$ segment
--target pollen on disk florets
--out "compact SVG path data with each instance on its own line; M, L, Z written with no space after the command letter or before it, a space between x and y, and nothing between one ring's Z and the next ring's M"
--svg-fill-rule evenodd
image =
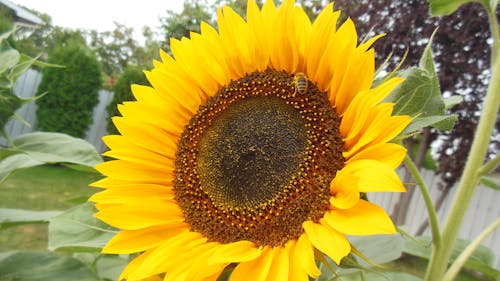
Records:
M180 139L176 156L175 181L174 185L175 197L193 231L198 231L214 241L228 243L243 240L249 240L261 245L281 246L289 240L298 238L302 233L302 223L308 220L317 221L323 216L329 205L330 192L329 186L337 171L342 168L344 161L342 154L343 142L339 132L340 118L329 104L326 93L322 92L309 80L306 92L297 91L293 74L268 69L262 72L254 72L223 87L199 109L186 127Z

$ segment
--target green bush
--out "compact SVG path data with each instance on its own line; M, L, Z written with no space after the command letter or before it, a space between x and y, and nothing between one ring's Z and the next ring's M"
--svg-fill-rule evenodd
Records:
M41 99L37 100L38 108L37 113L38 129L44 131L59 132L82 138L85 134L92 122L92 112L98 101L98 93L101 83L101 73L100 66L97 60L88 50L81 46L75 45L69 45L55 50L50 54L48 62L65 66L65 68L50 68L44 69L41 83L38 89L38 94L49 92L46 96Z
M113 88L114 95L113 100L108 106L107 108L109 119L108 123L107 130L109 134L118 134L118 132L114 125L111 121L111 117L119 115L117 105L125 101L135 100L134 99L131 89L131 84L149 85L149 84L141 68L134 66L127 66L122 74Z

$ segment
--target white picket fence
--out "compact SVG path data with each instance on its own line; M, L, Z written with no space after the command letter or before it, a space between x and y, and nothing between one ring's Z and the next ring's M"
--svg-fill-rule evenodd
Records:
M494 190L488 187L480 185L478 188L471 201L458 236L459 239L473 240L484 229L500 216L500 192ZM422 196L417 187L407 208L409 208L406 218L406 223L401 227L411 234L415 234L420 226L428 217L425 203ZM391 215L399 199L400 193L372 193L368 195L368 199L382 207ZM500 231L498 228L495 232L482 242L483 245L488 247L492 250L496 257L495 267L500 270ZM425 181L430 190L430 195L435 203L441 192L437 187L440 179L431 171L424 170L422 173ZM438 212L439 225L443 226L446 219L455 195L457 188L455 185L450 191ZM423 235L430 235L429 226ZM404 171L400 171L400 176L404 175Z
M487 226L500 216L500 193L484 186L480 186L471 202L459 234L459 238L466 239L473 239ZM106 147L101 140L102 136L106 135L107 117L106 106L112 101L113 93L105 90L99 90L99 104L94 108L93 115L93 122L86 135L86 140L93 144L99 152L105 151ZM33 127L28 127L16 120L12 120L8 122L5 128L11 137L30 132L36 127L36 106L32 101L16 111L16 113L30 123ZM406 220L405 229L413 234L427 217L427 213L423 199L417 189L408 207L409 209ZM30 97L34 96L41 79L41 74L33 70L29 70L16 81L14 92L18 95L24 97ZM368 195L370 201L374 202L382 206L390 215L399 199L400 193L377 193ZM483 244L493 250L497 257L496 264L496 268L500 268L500 231L498 230L485 240ZM439 196L440 192L437 187L439 177L430 172L424 172L424 177L426 182L430 188L431 197L435 200ZM449 210L456 188L453 188L444 203L441 209L438 213L440 224L443 225L444 220ZM425 232L429 235L429 229Z

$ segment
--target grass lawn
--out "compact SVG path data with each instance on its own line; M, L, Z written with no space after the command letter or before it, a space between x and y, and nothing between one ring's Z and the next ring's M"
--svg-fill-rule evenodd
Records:
M9 176L6 181L0 184L0 208L11 208L33 210L63 210L80 203L86 200L89 196L98 191L97 188L88 187L88 184L103 177L96 173L90 173L73 170L64 166L54 165L45 165L17 171ZM42 250L47 248L47 224L35 224L33 225L28 225L13 227L0 231L0 252L19 249L31 249Z

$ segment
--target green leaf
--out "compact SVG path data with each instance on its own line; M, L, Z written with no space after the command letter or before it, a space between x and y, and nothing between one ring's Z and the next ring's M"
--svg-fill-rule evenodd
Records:
M398 86L391 94L390 101L395 103L393 115L401 115L405 114L414 117L419 116L423 116L423 117L435 115L444 112L445 107L441 97L439 87L436 87L433 74L424 69L412 67L406 70L401 73L401 76L405 78L405 81Z
M77 259L88 265L92 265L95 270L100 278L104 280L117 280L127 264L129 263L130 259L130 255L119 255L103 254L96 252L75 252L72 256Z
M8 78L12 81L14 81L33 65L36 60L37 62L37 58L32 58L23 54L20 55L19 63L18 63L14 66L13 66L8 75Z
M14 148L23 152L34 160L35 160L47 163L69 163L83 165L92 167L101 162L102 162L102 159L93 146L84 140L59 133L36 132L19 136L12 142Z
M495 190L500 190L500 179L499 177L487 176L483 176L480 180L481 183Z
M366 273L363 280L359 273L353 273L346 275L341 275L340 279L335 280L350 281L362 281L366 280L371 281L422 281L423 279L417 277L412 275L400 272L386 272L376 273L370 272Z
M62 165L69 168L73 170L85 172L90 173L95 173L100 174L97 170L90 166L77 164L63 163L62 164Z
M15 66L19 61L20 59L20 54L17 50L13 49L9 49L0 52L0 74L1 74Z
M452 129L457 118L456 116L446 114L445 110L447 105L443 99L440 90L438 77L435 70L431 46L436 31L434 31L423 53L418 68L414 67L401 72L401 76L406 78L390 95L385 101L395 102L393 115L408 115L414 118L402 134L407 135L416 132L425 127L432 126L441 130L448 130ZM457 102L459 99L454 97L448 100L448 105Z
M18 252L17 250L13 250L13 251L0 252L0 261L4 259L13 254Z
M77 251L99 251L118 231L97 219L93 216L96 211L92 203L86 203L72 208L62 214L51 219L49 223L49 250L63 249Z
M471 0L429 0L430 8L430 12L432 16L444 16L449 15L453 13L463 4L473 2L478 2L482 3L485 8L490 12L494 7L495 9L494 0L475 0L477 1Z
M16 154L9 156L5 158L0 161L0 183L4 181L13 171L19 169L32 167L44 164L44 162L36 160L25 154L19 153L21 154Z
M438 79L435 70L433 57L432 48L432 43L435 35L437 31L437 27L431 35L425 49L419 62L419 68L424 69L430 74L433 76L432 78L435 85L433 85L439 87Z
M440 127L437 129L444 130L450 130L454 127L454 123L457 119L457 115L443 115L441 116L436 116L418 117L413 120L405 129L402 134L405 135L415 132L425 127L433 125L435 127Z
M54 64L41 61L37 60L35 61L34 61L33 65L41 67L45 67L58 68L66 68L66 66L58 64Z
M448 109L462 102L463 101L463 97L461 96L456 95L445 98L443 100L445 104L445 108Z
M401 256L403 248L403 241L402 237L398 234L394 235L382 235L360 236L349 236L348 240L349 240L351 244L365 256L375 263L380 264L386 263L397 259ZM368 266L368 264L357 257L359 262L363 265ZM381 252L380 249L385 249Z
M373 264L381 265L398 259L402 255L403 241L400 235L374 235L372 236L349 236L348 239L353 246L365 257ZM334 279L334 275L332 274L332 270L341 276L353 274L356 276L361 270L372 271L377 270L360 257L352 253L342 259L340 266L336 265L331 259L324 255L324 260L320 259L321 263L320 268L323 274L315 281L343 280L345 279ZM380 249L384 249L384 251L380 251Z
M101 281L85 264L75 258L69 257L59 256L53 253L39 252L18 252L0 261L0 274L1 280L24 281L66 281L70 280L87 281Z
M14 30L13 28L12 30L10 30L0 34L0 43L5 40L13 34Z
M458 115L454 114L450 114L452 115L444 115L448 118L441 119L443 120L436 122L431 126L433 127L440 130L444 130L448 131L453 129L455 124L458 119Z
M12 155L18 154L19 152L19 151L8 149L10 148L4 148L0 147L0 160L4 159Z
M22 99L17 96L13 94L12 89L8 88L0 88L0 128L3 128L7 122L12 116L14 113L23 103ZM12 85L8 85L9 87Z
M42 223L46 223L52 218L62 213L61 211L35 211L18 209L14 209L0 208L0 230L8 227L25 224Z
M13 81L11 81L5 77L1 76L0 77L0 89L8 89L12 88L14 84Z
M484 246L479 246L465 264L464 267L479 272L497 280L500 276L500 272L492 267L495 260L495 257L491 249ZM422 244L408 239L404 244L403 251L408 254L429 260L431 253L431 247L421 247ZM470 242L467 240L458 239L455 243L452 253L450 262L454 261ZM430 237L423 236L416 238L425 245L430 245L431 241Z
M101 255L98 259L96 265L97 271L100 278L105 279L113 280L117 280L127 264L129 259L124 256L116 255Z

